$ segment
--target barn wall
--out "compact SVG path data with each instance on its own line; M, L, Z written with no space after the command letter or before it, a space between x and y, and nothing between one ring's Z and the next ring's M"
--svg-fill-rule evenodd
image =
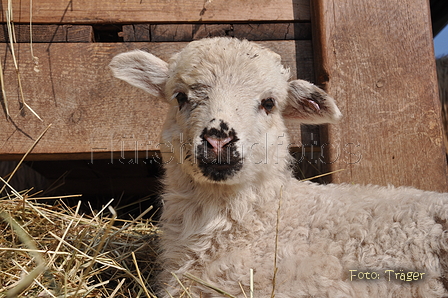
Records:
M394 0L390 1L348 0L320 0L313 2L316 21L316 47L320 52L317 74L320 82L326 85L327 90L336 97L345 117L339 125L328 127L329 144L334 144L338 148L329 153L333 169L346 169L333 175L333 182L409 185L428 190L447 191L446 161L442 133L440 105L438 97L429 7L428 0Z
M30 154L27 160L88 160L101 159L154 160L160 147L158 141L166 107L154 98L112 77L106 65L118 53L135 48L146 49L166 60L189 41L208 36L234 36L254 40L282 55L284 64L290 68L295 77L313 81L315 77L337 101L345 117L341 124L321 127L298 127L287 123L294 145L293 150L302 162L302 172L312 168L317 173L333 170L344 170L333 175L333 182L409 185L430 190L447 190L445 151L442 142L440 115L437 93L428 1L393 0L388 2L361 0L315 0L311 10L309 0L245 1L244 8L238 0L220 1L185 0L176 2L156 0L145 1L133 0L111 4L106 0L61 1L33 0L33 45L30 44L30 8L28 2L15 0L12 7L17 43L13 45L20 76L19 84L5 23L8 0L1 0L3 27L0 34L0 55L4 76L6 97L1 101L4 118L0 118L0 160L18 160L28 150L39 135L51 124L47 132ZM41 120L23 105L23 100L38 114Z

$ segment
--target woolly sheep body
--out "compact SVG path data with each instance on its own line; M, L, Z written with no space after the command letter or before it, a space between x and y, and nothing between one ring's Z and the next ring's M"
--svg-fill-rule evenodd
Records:
M163 99L171 105L161 140L174 150L165 155L164 206L162 217L161 259L163 271L160 277L162 297L181 296L183 291L173 273L198 297L223 297L215 291L184 277L184 273L189 273L237 297L249 292L249 269L254 269L254 297L337 297L441 297L446 295L448 259L448 199L448 195L408 188L348 185L320 185L295 180L291 174L287 147L289 142L282 116L286 114L304 123L335 122L341 115L332 98L310 83L298 80L288 82L289 72L282 67L278 55L253 43L223 37L192 42L166 64L155 56L138 51L117 55L110 64L114 75ZM424 280L403 282L388 279L386 270L417 272ZM351 275L358 272L376 272L380 280L359 280ZM210 155L217 160L210 162Z
M173 203L168 197L166 208L174 213L164 214L165 232L175 237L164 238L165 256L168 260L167 269L179 275L188 272L240 297L239 282L248 293L249 279L249 267L255 270L255 297L271 297L277 223L277 208L280 204L278 234L276 297L442 297L445 291L439 280L445 269L435 254L448 250L448 236L435 220L447 218L448 203L445 195L408 188L390 188L371 186L333 185L322 186L306 182L298 183L292 179L285 181L275 179L274 185L265 185L256 190L244 190L228 207L225 201L222 208L206 205L200 207L180 201ZM424 282L404 283L387 280L385 270L397 270L402 269L425 273ZM378 272L381 280L369 281L350 280L350 270ZM206 297L222 297L212 291L201 289L211 295ZM183 233L176 229L181 227L188 230ZM201 196L193 191L190 197ZM247 198L252 198L253 202L247 202Z

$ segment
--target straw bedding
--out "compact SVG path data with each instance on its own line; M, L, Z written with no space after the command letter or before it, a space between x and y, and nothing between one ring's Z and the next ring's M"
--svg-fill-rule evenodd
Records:
M50 205L40 203L14 191L15 194L0 199L0 298L5 297L154 297L150 284L157 270L155 249L159 231L150 220L137 218L133 221L124 221L115 218L113 209L107 206L97 213L93 212L89 215L79 213L79 206L72 207L66 206L61 199Z

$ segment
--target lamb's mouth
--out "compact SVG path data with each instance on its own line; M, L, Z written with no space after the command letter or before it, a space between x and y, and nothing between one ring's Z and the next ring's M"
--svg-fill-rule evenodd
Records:
M222 152L216 152L205 143L202 145L198 146L198 151L197 160L198 166L204 176L214 181L223 181L229 179L239 171L241 170L243 164L239 153L234 145L230 144L223 148Z
M199 168L204 176L214 181L224 181L230 178L236 174L242 167L242 163L240 162L233 164L207 164L202 162L198 162L198 164Z

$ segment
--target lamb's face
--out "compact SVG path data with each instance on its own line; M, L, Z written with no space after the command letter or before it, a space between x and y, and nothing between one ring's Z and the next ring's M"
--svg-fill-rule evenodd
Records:
M170 165L177 167L196 181L227 184L242 183L270 173L274 167L282 167L286 164L288 140L283 120L282 113L303 123L319 124L337 121L341 115L332 98L320 89L306 81L296 80L288 82L290 72L281 65L280 56L254 43L227 38L212 38L193 42L171 59L169 64L147 52L135 51L117 55L110 64L115 76L154 95L164 99L171 106L163 131L162 142L172 150L165 150L164 161Z
M221 39L198 44L192 43L171 60L169 76L165 90L165 96L172 105L171 112L163 137L165 142L170 142L174 148L176 161L194 178L203 181L226 183L236 183L246 180L247 175L254 177L258 171L266 171L269 163L276 163L277 146L287 146L281 111L285 104L288 93L288 84L289 72L282 67L279 55L248 42L242 43L237 40L231 40L236 44L229 44L229 40Z

